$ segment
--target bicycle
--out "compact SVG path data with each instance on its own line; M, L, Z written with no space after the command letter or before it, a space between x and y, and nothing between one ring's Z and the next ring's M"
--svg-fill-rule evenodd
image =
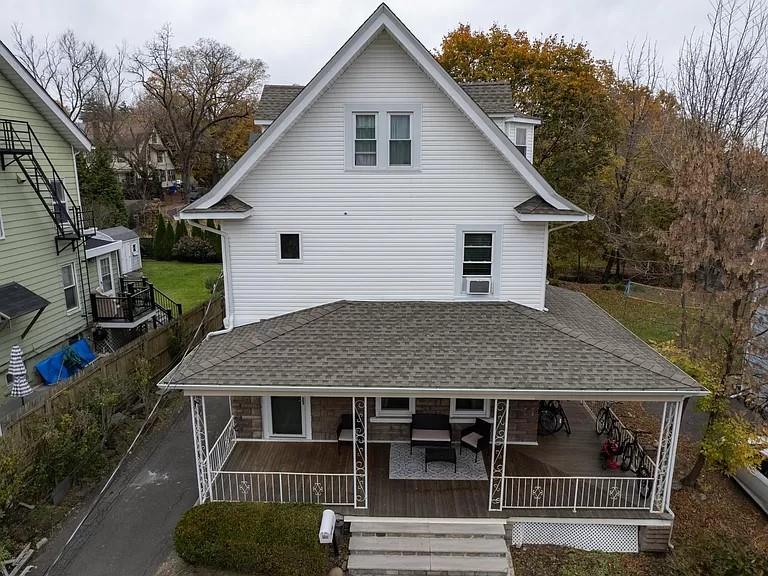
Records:
M560 402L555 399L550 401L540 401L539 408L539 423L538 421L539 434L544 435L552 435L564 429L569 436L571 432L570 425L566 414Z

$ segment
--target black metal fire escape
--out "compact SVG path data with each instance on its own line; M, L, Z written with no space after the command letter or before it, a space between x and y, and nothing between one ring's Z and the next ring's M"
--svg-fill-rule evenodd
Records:
M86 237L95 233L88 226L83 208L75 203L36 135L27 122L0 118L0 168L4 171L15 164L21 171L24 177L40 200L56 227L55 239L57 254L61 254L66 248L71 247L74 252L85 241Z

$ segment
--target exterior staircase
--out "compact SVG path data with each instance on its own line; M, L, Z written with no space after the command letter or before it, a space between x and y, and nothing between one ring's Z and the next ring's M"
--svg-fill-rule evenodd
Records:
M512 571L503 522L450 522L443 519L425 519L403 522L386 519L351 519L350 528L348 571L350 576L512 576Z

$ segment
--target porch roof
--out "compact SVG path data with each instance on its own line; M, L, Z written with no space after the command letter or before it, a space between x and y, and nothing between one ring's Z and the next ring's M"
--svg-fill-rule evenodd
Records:
M164 380L173 387L201 391L217 391L223 394L313 393L331 395L355 392L390 395L432 392L450 395L500 395L542 397L577 397L597 394L683 396L702 395L704 388L641 341L583 294L557 287L547 287L545 312L509 302L340 301L237 327L229 333L207 339Z

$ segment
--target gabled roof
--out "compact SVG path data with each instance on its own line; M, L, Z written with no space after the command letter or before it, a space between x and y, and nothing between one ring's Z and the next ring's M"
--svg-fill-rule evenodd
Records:
M584 397L601 394L625 397L697 396L706 392L699 384L646 345L583 294L550 286L546 296L548 311L539 311L509 302L339 301L239 327L230 332L207 339L169 376L172 386L192 390L200 388L236 391L275 389L341 394L357 391L385 390L395 394L468 391L479 396L497 394L561 397Z
M483 134L538 195L557 208L582 212L579 208L558 194L554 190L488 116L436 61L430 53L385 4L381 4L278 117L266 131L214 187L211 191L181 211L181 217L188 209L209 208L228 194L239 184L301 116L323 93L326 89L347 67L382 31L386 30L400 46Z
M86 136L50 96L43 87L38 84L31 74L12 53L5 44L0 41L0 71L8 80L59 133L64 139L77 149L86 151L92 149L92 144Z

